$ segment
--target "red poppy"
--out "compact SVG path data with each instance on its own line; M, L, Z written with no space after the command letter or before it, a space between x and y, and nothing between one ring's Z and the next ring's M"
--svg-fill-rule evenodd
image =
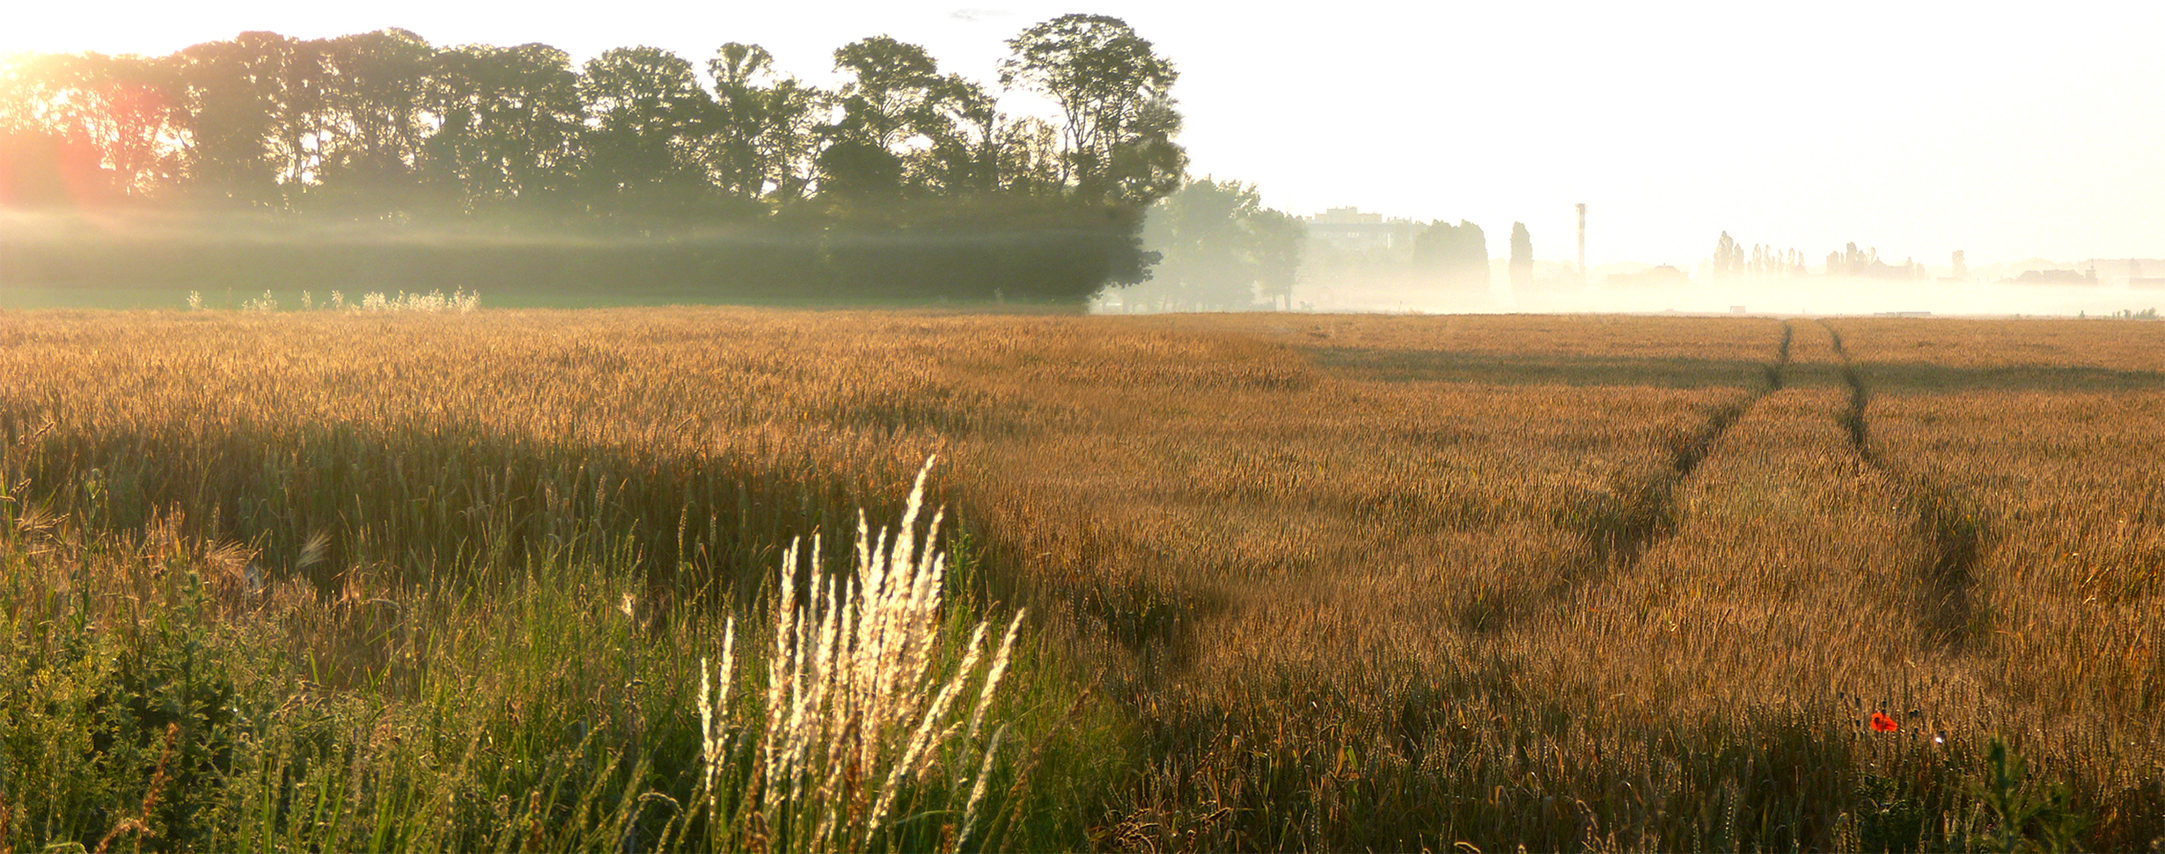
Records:
M1874 731L1883 732L1894 732L1900 727L1896 720L1883 712L1874 712L1870 720L1870 726Z

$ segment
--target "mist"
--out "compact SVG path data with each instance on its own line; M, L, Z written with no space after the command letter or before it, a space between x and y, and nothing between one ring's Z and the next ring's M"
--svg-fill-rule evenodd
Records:
M1850 240L1823 257L1808 250L1742 242L1720 231L1704 257L1668 262L1617 261L1583 266L1584 231L1546 243L1549 258L1538 255L1535 235L1522 221L1489 230L1469 220L1423 222L1346 206L1302 218L1266 207L1259 186L1204 176L1150 206L1141 234L1143 249L1160 257L1147 282L1102 292L1092 308L1101 313L1274 310L1320 312L1447 313L1600 313L1787 316L1876 315L1990 317L2029 316L2150 316L2165 302L2165 260L2136 258L2063 260L2037 258L1972 264L1968 250L1952 250L1937 264L1889 256ZM1555 259L1556 243L1579 257Z
M1340 84L1378 55L1413 55L1407 34L1330 21L1315 28L1334 73L1248 79L1229 91L1226 74L1250 60L1221 56L1172 20L1176 57L1117 17L1067 14L1032 25L1003 14L941 15L969 39L932 48L886 35L833 38L824 57L734 41L698 49L445 43L402 28L298 39L258 30L157 55L27 54L0 62L0 213L0 285L47 290L276 287L539 290L555 301L1052 302L1121 311L1663 312L1781 314L2089 315L2155 308L2148 283L2079 278L2097 265L2075 259L1928 271L1905 257L1900 278L1827 276L1812 248L1859 234L1934 258L2142 254L2156 211L2138 142L2153 110L2113 110L2109 131L2001 108L2059 102L2069 77L2019 73L1933 41L1961 61L1929 66L1783 62L1765 91L1744 86L1761 54L1803 61L1850 42L1842 22L1812 21L1765 49L1754 39L1708 40L1706 55L1648 50L1613 35L1671 18L1634 12L1575 17L1541 69L1506 73L1435 110L1344 110L1386 88ZM1786 241L1784 276L1744 278L1708 251L1723 227ZM1820 84L1892 82L1907 75L1932 83L1928 112L1847 94L1815 107ZM1247 107L1320 85L1347 90L1299 116ZM1572 235L1572 198L1593 202L1592 232ZM1269 121L1226 150L1227 120ZM2018 278L2029 270L2067 270L2079 280L2046 285ZM1292 140L1311 144L1303 157L1251 158ZM2019 79L1980 101L1959 84ZM1524 22L1506 15L1489 29L1525 40ZM1898 16L1900 27L1939 28L1942 15ZM1726 68L1710 100L1687 84ZM1567 61L1619 66L1591 79ZM1689 113L1673 133L1651 114Z
M2165 308L2165 289L2118 284L2082 285L2038 285L1982 281L1889 283L1884 280L1815 276L1775 282L1715 283L1693 281L1676 285L1587 283L1514 288L1506 284L1479 291L1396 282L1377 284L1348 281L1310 283L1295 287L1296 302L1318 312L1733 314L1793 317L1801 316L1891 314L1978 317L2045 316L2105 316Z

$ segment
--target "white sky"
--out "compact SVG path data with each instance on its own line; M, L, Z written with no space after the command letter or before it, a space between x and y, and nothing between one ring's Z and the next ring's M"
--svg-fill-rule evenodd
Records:
M1574 201L1590 204L1589 260L1696 264L1724 229L1743 242L1801 248L1814 262L1847 241L1937 265L1964 248L1972 265L2026 258L2165 257L2165 58L2165 6L2132 3L2000 4L1826 2L1788 6L1729 3L1356 2L1287 4L1112 0L1082 4L1021 0L828 0L805 4L640 0L571 4L392 0L347 4L222 0L201 4L114 0L92 5L0 0L0 49L159 54L255 28L311 38L401 25L438 44L547 42L583 59L610 47L644 44L672 49L701 67L723 41L757 42L773 51L783 72L827 80L835 46L881 32L926 46L947 68L990 83L1006 39L1027 25L1071 10L1121 16L1177 64L1193 172L1258 183L1268 204L1305 215L1343 204L1415 219L1469 219L1485 227L1493 253L1505 253L1511 221L1528 222L1539 258L1569 256Z

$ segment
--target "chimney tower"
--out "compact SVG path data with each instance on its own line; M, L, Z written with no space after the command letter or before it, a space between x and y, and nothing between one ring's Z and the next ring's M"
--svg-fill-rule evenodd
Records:
M1576 206L1577 218L1577 263L1579 276L1583 280L1587 276L1586 253L1586 221L1587 205L1579 202Z

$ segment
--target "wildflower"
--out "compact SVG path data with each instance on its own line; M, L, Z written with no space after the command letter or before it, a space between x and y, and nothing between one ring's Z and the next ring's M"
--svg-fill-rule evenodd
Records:
M1873 713L1869 723L1873 730L1879 732L1892 732L1898 730L1899 726L1897 721L1881 710Z

